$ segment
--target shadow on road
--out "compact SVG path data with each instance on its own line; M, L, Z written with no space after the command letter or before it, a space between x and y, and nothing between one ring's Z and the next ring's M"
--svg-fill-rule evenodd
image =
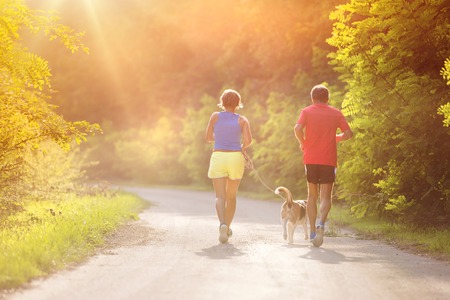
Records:
M329 264L339 264L345 262L356 262L362 260L361 258L349 257L347 257L340 253L333 250L328 249L324 248L318 248L310 246L310 251L299 257L303 258L313 260L321 261L322 263Z
M290 249L288 248L309 248L309 245L303 244L283 244L282 247Z
M228 243L229 244L221 244L217 245L207 248L202 249L201 252L196 252L196 255L203 256L205 256L211 259L231 259L232 257L245 255L243 254L246 254L240 250L233 245Z

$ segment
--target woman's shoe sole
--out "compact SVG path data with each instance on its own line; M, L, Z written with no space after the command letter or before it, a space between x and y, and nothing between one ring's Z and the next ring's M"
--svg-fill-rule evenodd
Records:
M219 241L222 243L226 243L228 240L228 229L227 225L223 224L222 224L219 229L219 233L220 233L219 237Z

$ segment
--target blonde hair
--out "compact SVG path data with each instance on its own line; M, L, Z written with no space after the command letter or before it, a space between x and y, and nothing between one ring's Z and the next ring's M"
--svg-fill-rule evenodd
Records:
M223 109L226 107L228 107L237 108L235 109L243 108L243 105L241 101L241 97L239 93L236 91L232 89L226 89L222 94L220 98L220 104L219 102L218 106Z

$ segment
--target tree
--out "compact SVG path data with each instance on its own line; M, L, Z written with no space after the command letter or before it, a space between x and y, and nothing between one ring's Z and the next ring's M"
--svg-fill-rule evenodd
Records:
M442 120L436 112L446 101L449 91L439 74L445 59L450 54L448 1L430 1L416 0L412 1L390 0L354 1L338 7L330 16L335 22L332 37L327 41L338 50L331 55L335 69L341 73L340 79L348 86L343 104L345 112L352 118L351 124L356 134L352 142L344 145L346 169L351 171L338 177L343 195L354 198L357 205L365 211L376 206L383 215L402 220L425 224L448 224L450 213L449 185L450 181L450 144L448 140L448 130L442 126ZM370 195L378 195L375 202Z
M82 33L76 33L68 27L57 23L57 19L31 10L19 0L0 1L0 125L2 129L0 133L0 183L1 205L10 198L17 198L17 193L20 189L17 184L22 179L27 166L24 155L28 152L38 149L41 143L47 140L53 140L65 149L69 149L73 139L79 142L85 139L87 134L100 128L83 121L77 122L67 122L62 117L55 113L55 107L47 103L52 92L50 82L51 75L47 61L27 50L21 43L21 34L25 28L34 33L43 32L50 40L59 39L70 51L75 52L81 50L88 51L81 41Z
M269 184L274 188L281 185L288 187L295 194L301 194L306 198L306 180L302 160L302 154L295 139L293 128L300 112L302 102L295 98L289 97L280 94L272 93L267 100L267 121L261 125L258 136L258 140L253 147L254 155L253 163L260 176Z
M450 102L448 102L440 107L439 106L438 114L443 115L444 117L444 126L449 128L450 124ZM445 62L444 66L441 71L441 74L447 82L447 85L450 85L450 58L447 58Z
M179 158L179 161L186 167L189 177L193 182L202 184L208 182L207 173L209 165L210 154L212 150L212 145L205 143L205 132L208 121L211 114L214 110L214 106L219 102L214 98L205 94L201 100L202 107L199 111L188 107L186 116L183 122L184 125L180 137L180 141L184 146Z

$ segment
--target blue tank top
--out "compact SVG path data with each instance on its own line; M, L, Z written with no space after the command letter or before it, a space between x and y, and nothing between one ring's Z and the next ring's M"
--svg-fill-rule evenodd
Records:
M239 124L239 114L228 112L220 112L217 121L214 126L214 137L215 141L214 146L214 150L222 150L237 151L241 151L241 128Z

